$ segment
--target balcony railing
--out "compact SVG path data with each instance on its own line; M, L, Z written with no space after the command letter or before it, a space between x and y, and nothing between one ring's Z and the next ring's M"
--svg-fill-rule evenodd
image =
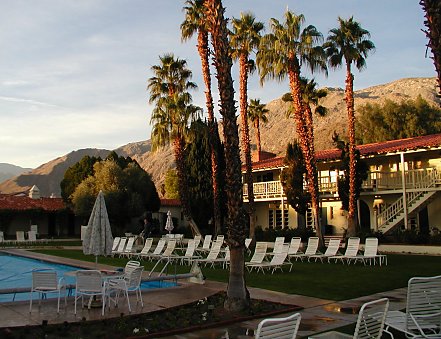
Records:
M362 188L365 190L373 190L377 191L382 190L402 190L402 172L388 172L374 171L368 173L368 178L363 183ZM410 170L405 172L406 189L419 189L425 187L429 184L428 179L433 180L434 177L437 185L441 185L441 171L437 171L436 168L427 168L425 169ZM280 198L284 196L283 189L280 181L269 181L267 182L263 182L253 183L255 199L261 199ZM319 179L319 191L322 193L327 193L336 194L338 191L337 187L336 176L321 176ZM243 187L243 195L246 200L248 197L247 187L246 183Z

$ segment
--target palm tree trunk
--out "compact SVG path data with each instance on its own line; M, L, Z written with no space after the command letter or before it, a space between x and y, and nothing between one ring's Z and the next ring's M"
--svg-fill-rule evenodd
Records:
M349 196L348 219L348 230L347 235L348 237L355 236L358 230L357 223L357 216L355 212L356 203L355 194L356 184L355 180L356 172L355 149L355 116L354 107L353 84L353 76L351 73L350 64L347 64L347 70L346 79L345 98L347 107L348 119L348 128L349 150Z
M247 184L249 224L250 224L249 235L250 239L254 239L255 231L255 217L254 219L255 210L253 186L252 167L251 151L250 147L249 126L248 127L247 110L248 102L247 95L248 63L247 56L242 53L239 59L240 78L239 82L240 94L240 103L241 129L241 138L243 150L245 158L246 172L245 177L245 181Z
M226 189L228 214L227 221L228 232L227 243L230 249L230 265L229 282L227 292L227 299L225 303L225 308L230 311L235 311L245 309L249 306L249 294L246 287L244 273L244 255L245 223L243 208L243 202L239 140L236 117L233 82L231 74L232 63L228 38L227 20L223 17L225 11L220 0L204 1L207 12L207 17L210 23L212 42L214 50L214 62L217 72L218 85L220 97L220 112L223 118L223 130L226 165Z
M209 129L210 130L209 137L211 156L212 177L213 193L213 202L214 228L215 234L221 234L221 224L220 199L218 180L218 161L213 138L214 133L217 133L217 125L214 120L214 110L211 86L211 78L209 62L208 32L199 29L198 36L198 52L200 56L205 87L205 92Z
M300 80L299 73L292 66L292 69L288 70L291 93L293 99L294 111L295 109L294 117L296 121L296 129L299 139L305 162L305 166L307 171L307 180L308 190L311 196L311 204L315 228L316 226L316 233L319 238L320 243L320 247L324 247L324 242L319 215L319 209L318 188L316 172L315 158L315 154L311 153L310 140L308 140L308 128L306 125L305 119L302 113L302 104ZM297 61L293 60L294 64L298 65Z
M257 146L257 161L260 161L261 151L261 142L260 127L260 123L259 118L257 118L254 125L255 127L256 132Z

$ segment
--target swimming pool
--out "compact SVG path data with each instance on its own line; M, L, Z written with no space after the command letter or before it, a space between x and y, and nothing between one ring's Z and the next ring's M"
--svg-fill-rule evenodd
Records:
M75 286L75 276L64 275L68 272L74 271L83 268L68 265L53 263L45 261L24 257L6 254L0 254L0 290L15 289L28 289L30 290L32 282L32 270L36 268L52 268L56 270L58 277L64 277L67 285L71 284ZM29 300L30 294L29 292L23 292L21 293L0 293L0 303L14 301ZM177 286L177 283L164 281L144 281L141 285L142 289L164 288ZM48 297L56 297L56 295L48 294ZM38 297L37 292L34 297L34 299Z

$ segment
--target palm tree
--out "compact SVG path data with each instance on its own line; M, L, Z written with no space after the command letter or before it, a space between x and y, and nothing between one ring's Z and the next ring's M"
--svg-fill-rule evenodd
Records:
M439 94L441 97L441 28L441 3L437 0L420 0L420 4L424 10L426 19L424 23L427 28L424 32L429 40L428 45L432 51L433 57L432 57L437 74L437 78L439 90Z
M321 34L314 26L310 25L302 29L305 19L303 15L298 15L286 10L284 23L280 23L277 19L271 18L270 23L271 33L262 37L256 61L259 69L261 82L268 78L281 80L288 76L294 109L294 117L296 124L296 130L304 157L307 171L307 178L308 190L311 196L311 203L315 227L322 246L324 242L320 224L318 188L315 155L313 151L313 141L311 137L312 125L308 125L303 112L304 105L302 95L300 73L302 64L307 64L312 72L319 70L326 71L325 54L320 44L323 38Z
M148 84L147 88L150 92L149 102L155 104L152 114L151 122L154 126L152 136L155 147L161 146L168 142L172 141L179 180L179 190L180 198L184 213L196 233L200 233L196 225L191 221L191 217L188 199L183 152L185 144L185 138L189 123L197 118L201 112L201 109L191 104L192 98L188 91L197 87L194 83L190 81L192 73L187 67L186 61L178 58L175 58L173 54L164 54L160 59L160 64L151 67L154 76L148 79Z
M347 235L348 237L356 235L358 231L358 227L356 211L356 199L355 188L356 182L355 141L355 113L354 108L353 75L351 72L351 66L353 62L360 71L366 66L366 58L369 52L375 49L374 44L369 40L370 34L367 30L363 29L358 22L354 21L352 16L347 20L338 17L339 27L330 30L330 33L324 46L329 60L329 65L334 68L340 68L344 62L346 66L345 95L345 99L347 108L348 120L349 158L349 197L348 220L348 230Z
M260 125L261 122L266 123L268 120L265 114L269 112L264 103L260 103L260 99L251 99L248 109L248 117L249 121L253 124L255 130L256 136L257 151L258 157L258 161L260 161L261 146Z
M222 117L224 144L224 148L226 167L225 174L227 202L227 241L230 251L230 271L225 308L230 311L246 309L249 305L249 295L245 282L245 267L244 263L245 255L245 216L243 212L243 202L241 165L238 128L237 124L233 82L231 74L232 62L228 37L227 21L224 16L225 10L220 0L204 1L207 19L209 23L214 53L214 65L216 69L220 99L220 113Z
M202 70L205 87L205 94L208 119L208 123L210 130L209 136L210 136L212 178L213 190L213 208L215 233L219 235L221 228L221 218L220 195L218 182L219 174L217 154L215 148L213 137L217 131L217 124L214 118L214 113L213 100L211 88L211 77L209 61L210 52L209 47L209 36L204 5L204 0L187 0L184 7L185 15L185 19L181 26L181 32L182 40L185 41L189 39L197 32L197 49L201 60Z
M239 85L240 97L241 135L243 151L245 157L246 175L245 182L247 183L248 195L248 200L250 227L249 236L254 240L255 226L255 212L253 187L252 166L247 110L248 101L247 96L248 73L253 69L249 67L250 63L249 57L252 52L258 47L261 35L260 34L264 27L263 23L255 21L254 15L250 13L241 13L240 19L232 18L232 30L230 33L230 45L233 50L232 55L234 59L239 61L239 70L240 76Z

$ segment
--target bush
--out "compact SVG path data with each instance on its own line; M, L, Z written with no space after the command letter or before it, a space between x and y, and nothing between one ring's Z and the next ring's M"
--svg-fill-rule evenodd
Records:
M290 239L293 237L301 237L303 241L307 241L310 236L315 236L315 233L311 227L303 229L297 229L299 228L293 229L288 227L282 228L281 227L275 228L269 228L264 230L258 226L255 231L256 241L269 241L274 242L277 237L285 237L285 239Z

